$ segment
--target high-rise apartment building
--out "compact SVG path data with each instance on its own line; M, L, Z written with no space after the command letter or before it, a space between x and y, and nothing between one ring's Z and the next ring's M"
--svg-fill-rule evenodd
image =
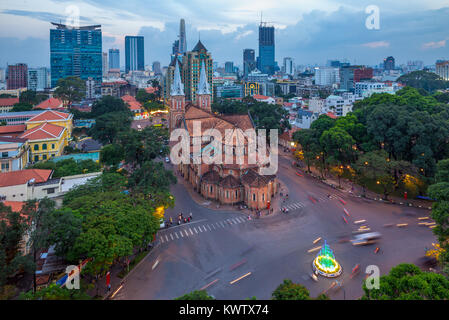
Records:
M102 36L101 25L78 27L74 27L56 23L52 23L56 28L50 30L51 80L51 87L55 87L59 79L71 76L76 76L84 80L91 78L95 81L98 91L100 90L102 79Z
M383 64L384 71L385 70L394 70L395 68L395 61L394 57L390 56L386 58L385 57Z
M27 80L28 76L28 68L26 64L21 63L14 65L8 65L7 89L10 90L22 88L27 88L28 84Z
M449 59L448 61L444 61L440 60L436 62L436 64L435 73L441 77L443 79L447 81L449 81Z
M120 70L120 53L119 49L109 49L109 70Z
M286 75L293 75L294 73L294 67L293 58L289 57L285 57L283 61L283 70Z
M254 49L244 49L243 54L243 72L245 77L256 68L255 51Z
M269 75L273 75L275 71L275 29L273 26L269 26L265 23L261 22L259 29L259 47L258 68L261 72Z
M182 78L184 85L185 94L186 100L191 101L196 101L196 91L198 87L198 82L200 78L200 71L201 65L205 65L205 71L208 83L211 84L213 83L213 63L211 55L200 41L198 42L192 51L186 52L182 59Z
M351 91L354 90L354 84L363 80L369 80L373 78L373 68L367 68L363 66L345 66L340 68L340 89Z
M131 71L144 71L144 36L125 36L125 72L128 73Z
M27 85L28 89L28 90L37 91L43 91L48 87L47 78L47 68L43 67L39 68L32 68L28 69Z
M152 69L156 76L157 75L161 75L162 73L161 69L161 65L159 61L154 61L152 67Z
M340 83L340 79L339 68L329 67L315 67L315 83L316 85L325 86L330 86L334 84L335 83Z
M108 75L109 70L108 61L108 54L104 52L103 54L102 52L102 69L103 77L107 77Z

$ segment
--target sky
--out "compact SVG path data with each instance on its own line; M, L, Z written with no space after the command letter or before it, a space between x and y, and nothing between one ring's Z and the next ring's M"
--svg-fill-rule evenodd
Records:
M243 48L254 48L258 56L258 25L262 19L275 26L276 59L281 66L284 57L292 57L297 65L325 65L328 60L339 59L358 64L379 65L386 56L394 56L398 65L411 60L422 60L427 65L434 64L437 59L449 59L449 0L338 0L145 0L88 0L76 1L54 0L0 0L0 67L20 62L27 63L30 67L49 66L49 32L52 21L65 23L78 12L81 25L102 24L103 51L107 52L109 48L120 48L122 68L124 64L124 36L129 35L143 35L145 39L145 64L151 65L153 61L160 61L163 67L169 63L172 44L179 33L179 20L184 17L186 24L187 46L190 51L199 39L212 54L213 59L221 65L226 61L232 61L237 65L242 65ZM374 21L369 6L377 6L379 27L368 29L365 23Z

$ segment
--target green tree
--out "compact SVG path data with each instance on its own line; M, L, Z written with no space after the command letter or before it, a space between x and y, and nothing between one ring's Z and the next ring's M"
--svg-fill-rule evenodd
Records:
M147 92L146 91L145 89L139 89L137 92L136 96L136 100L143 104L147 102L154 101L156 97L155 95Z
M368 289L365 282L363 284L364 295L362 296L362 300L449 300L449 280L442 275L431 272L423 272L416 266L412 264L400 264L390 270L389 274L380 277L380 282L379 289Z
M206 291L204 290L196 290L191 292L177 298L174 299L177 300L214 300L214 298L208 295Z
M145 161L141 167L133 172L129 177L128 182L128 186L132 189L134 193L151 194L155 194L159 192L164 192L168 193L170 185L176 183L176 178L171 171L166 170L161 162Z
M55 162L51 160L34 164L31 168L38 169L49 169L54 170L53 175L54 178L58 178L66 176L76 175L80 174L96 172L100 171L100 165L96 162L90 159L77 161L71 158Z
M93 138L99 141L103 144L110 144L114 142L120 133L125 132L129 130L132 119L130 114L122 112L112 112L101 115L97 118L95 124L90 131Z
M22 293L19 298L22 300L91 300L92 298L83 291L85 290L70 290L66 288L63 288L56 284L50 284L48 287L42 288L33 293L33 290L26 293Z
M431 93L439 89L444 89L448 87L448 82L443 80L436 74L432 72L424 71L415 71L410 73L403 75L397 79L398 82L403 83L407 85L418 89L421 88Z
M91 117L96 118L108 113L116 113L118 112L126 114L129 116L133 115L123 100L112 96L104 96L98 100L92 105L92 109L90 115Z
M29 111L33 109L33 105L28 103L16 103L10 111L11 112L18 112Z
M124 150L122 145L116 144L110 144L103 147L100 152L100 162L104 164L112 166L117 166L123 159L124 161Z
M272 294L272 299L275 300L311 300L314 299L310 297L310 294L307 288L300 284L294 283L290 279L285 279L282 284L279 285ZM316 299L324 300L328 298L323 294Z
M85 81L75 76L67 76L69 77L59 79L56 86L55 92L55 96L59 98L63 101L69 106L71 106L73 102L76 102L81 100L85 97L86 93L86 85Z

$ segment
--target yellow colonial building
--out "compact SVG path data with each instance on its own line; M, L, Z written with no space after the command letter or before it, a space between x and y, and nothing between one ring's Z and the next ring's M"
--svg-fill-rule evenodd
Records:
M73 114L50 110L42 113L30 119L25 123L26 127L26 131L18 137L27 139L31 154L30 161L35 162L43 160L47 160L63 154L64 147L67 146L73 129Z

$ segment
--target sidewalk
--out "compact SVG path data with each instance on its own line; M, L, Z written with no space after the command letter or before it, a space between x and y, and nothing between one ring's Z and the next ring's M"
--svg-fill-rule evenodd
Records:
M310 176L320 181L325 184L343 192L348 193L350 196L362 198L364 193L362 186L358 185L350 180L341 178L340 181L341 188L337 187L339 186L338 177L336 178L328 174L325 175L325 179L321 178L321 173L317 169L312 166L310 168L312 173L307 173L307 167L303 166L301 169L305 174ZM432 208L432 203L429 201L414 199L405 199L394 196L389 195L388 200L384 200L383 196L365 188L365 198L370 200L382 202L392 204L420 208L431 210Z

